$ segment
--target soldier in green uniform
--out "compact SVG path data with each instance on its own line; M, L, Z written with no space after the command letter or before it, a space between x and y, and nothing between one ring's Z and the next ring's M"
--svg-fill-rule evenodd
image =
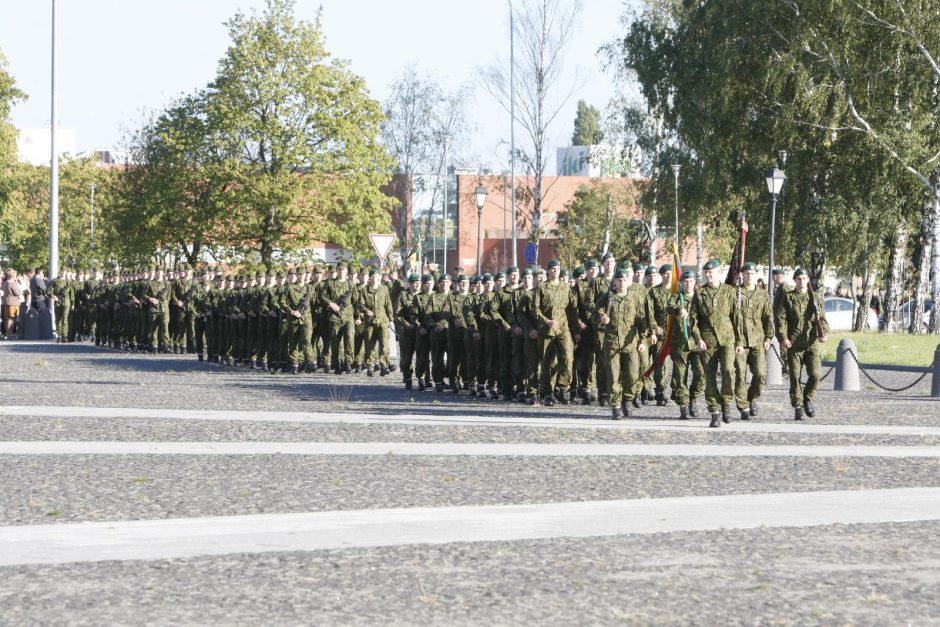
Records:
M436 291L432 292L429 302L423 312L422 324L428 331L430 338L431 375L436 391L444 392L444 379L449 376L445 364L445 356L447 352L449 327L453 314L450 286L452 282L449 274L443 274L440 278Z
M430 364L430 356L431 344L430 331L426 325L427 316L429 315L431 298L435 283L434 275L424 274L421 278L421 291L413 297L413 309L416 316L416 323L417 331L416 342L415 369L418 381L418 388L421 392L431 387Z
M734 399L735 363L735 349L739 344L736 321L737 311L737 297L735 288L722 282L719 276L719 261L713 258L703 266L706 284L695 293L689 308L692 331L703 358L703 365L706 376L706 401L711 417L710 427L720 427L720 421L730 422L727 409ZM719 369L721 373L721 389L718 385Z
M495 277L487 273L480 279L484 289L478 300L477 324L483 340L481 360L478 364L478 397L484 392L479 383L485 381L485 387L490 399L496 400L500 397L497 388L500 369L500 330L503 326L503 320L499 311L499 302L497 298Z
M773 286L772 293L772 307L775 326L782 304L784 295L792 289L792 286L788 285L785 280L785 272L779 268L774 268L771 272L771 281ZM783 376L788 376L788 371L786 348L780 344L779 349Z
M673 268L671 264L664 264L658 270L661 280L660 284L650 289L648 294L651 302L655 324L654 330L658 341L651 356L655 364L659 351L666 349L663 343L665 337L665 331L668 321L668 304L672 294ZM665 361L654 370L653 378L656 406L665 406L667 402L665 396L665 370L666 366Z
M611 418L617 420L630 415L629 404L634 397L637 379L641 378L640 365L646 352L645 338L653 337L651 325L653 320L652 306L643 287L637 284L630 285L630 279L627 270L617 270L614 276L614 289L603 297L596 305L595 317L599 325L605 328L605 355L611 374Z
M540 334L544 339L540 378L540 392L543 404L554 405L556 400L563 404L569 404L568 391L570 383L573 360L572 325L576 324L577 310L568 283L560 281L561 269L560 262L556 259L549 262L547 270L547 279L536 288L533 301L533 308L539 327Z
M52 280L47 291L50 299L54 304L54 309L57 343L64 343L68 341L70 331L69 324L74 298L74 290L70 280L71 272L67 269L63 269L61 275Z
M598 392L598 401L601 408L608 405L610 398L610 368L606 361L604 345L604 328L595 322L594 331L595 361L595 375ZM591 302L595 305L600 298L611 291L615 271L617 264L616 259L612 253L608 252L603 255L601 262L603 272L592 281L589 290Z
M307 287L296 280L297 274L294 268L289 271L295 278L280 292L279 305L280 313L286 321L286 329L288 349L288 358L289 370L291 374L298 374L303 357L304 307L309 308L308 292Z
M505 284L497 291L496 296L497 305L502 323L498 326L499 344L499 373L498 386L500 395L506 402L515 399L515 385L517 374L514 363L515 317L514 309L518 291L521 287L519 269L515 266L511 266L506 269L505 278Z
M360 305L363 311L363 325L366 335L366 346L365 353L366 373L369 377L374 375L374 371L378 369L381 376L389 374L389 365L382 349L388 340L388 325L394 316L391 298L387 287L381 283L381 274L378 268L372 268L369 272L368 282L361 295Z
M743 265L738 312L739 316L739 344L736 357L736 380L735 391L737 407L742 421L757 416L757 402L762 392L766 377L766 352L769 348L774 335L774 319L769 293L762 289L758 289L755 282L757 273L755 264L748 262ZM751 376L751 383L749 388L746 383L746 374L749 369Z
M523 271L521 288L516 309L516 323L521 327L523 340L522 389L520 400L532 405L538 401L540 377L539 367L542 354L542 341L539 331L539 324L534 312L534 290L541 281L541 275L539 271L527 268Z
M326 282L320 291L319 298L319 305L323 308L327 315L328 334L330 339L331 366L336 374L348 374L351 370L351 364L354 358L354 334L353 307L351 301L354 295L354 288L347 279L348 268L345 262L337 262L336 267L336 278Z
M405 390L413 390L413 364L416 347L418 323L418 311L413 297L420 291L420 277L416 274L410 274L407 281L408 290L400 293L399 302L395 316L395 326L398 332L399 348L399 359Z
M478 389L482 389L481 367L482 359L482 335L480 331L478 316L479 310L480 296L482 288L480 276L475 275L469 278L469 288L470 292L464 300L462 316L467 327L464 335L465 347L465 358L467 374L467 386L471 396L477 397Z
M457 291L450 296L451 322L448 332L448 345L447 349L448 361L447 365L450 382L450 388L453 393L458 394L461 388L469 390L467 363L466 336L469 327L465 315L465 305L470 297L469 288L469 278L463 274L459 274L456 281Z
M690 327L689 304L695 295L696 277L692 271L683 271L680 281L680 291L671 297L667 306L668 313L674 317L676 326L672 335L670 355L673 364L671 384L671 398L680 406L680 419L685 420L697 416L695 401L697 397L701 396L705 388L705 374L702 366L701 355L698 351L693 331ZM688 386L688 375L690 368L692 372L691 391Z
M829 329L822 297L810 288L810 279L804 268L796 268L793 276L795 288L784 295L777 318L777 330L779 343L787 350L790 384L790 398L795 420L802 420L804 415L811 418L816 414L812 403L821 379L821 361L819 345L827 340ZM801 390L800 379L804 365L807 373L807 382Z
M208 343L209 319L211 315L210 308L210 299L212 287L211 277L207 271L203 270L194 284L190 301L193 312L194 347L199 362L204 362Z
M144 295L149 317L147 348L152 353L160 352L164 353L169 352L167 347L169 339L168 327L169 319L169 309L171 284L165 281L163 268L155 268L152 273L153 279L149 281L145 287Z

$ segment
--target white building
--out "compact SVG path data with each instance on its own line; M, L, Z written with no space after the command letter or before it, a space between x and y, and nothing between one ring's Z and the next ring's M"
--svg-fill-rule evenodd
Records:
M573 146L557 148L556 152L557 176L585 176L594 178L603 177L633 177L637 175L630 161L637 162L629 155L625 157L620 146L608 145L593 145L589 146Z

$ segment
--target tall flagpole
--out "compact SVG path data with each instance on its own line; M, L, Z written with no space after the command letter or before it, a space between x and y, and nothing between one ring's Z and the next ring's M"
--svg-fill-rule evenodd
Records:
M58 248L58 160L57 137L58 122L57 117L57 101L56 88L57 68L56 64L57 58L57 5L56 0L52 0L52 37L51 60L51 144L50 173L49 256L49 279L57 278L59 269Z

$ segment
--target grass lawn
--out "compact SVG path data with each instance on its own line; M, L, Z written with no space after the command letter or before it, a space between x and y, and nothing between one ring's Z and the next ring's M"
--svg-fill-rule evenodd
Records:
M940 336L900 334L889 335L881 333L857 333L833 332L822 347L822 360L835 360L836 352L839 342L844 338L849 338L855 343L859 360L863 363L916 366L928 366L933 363L935 350L940 342Z

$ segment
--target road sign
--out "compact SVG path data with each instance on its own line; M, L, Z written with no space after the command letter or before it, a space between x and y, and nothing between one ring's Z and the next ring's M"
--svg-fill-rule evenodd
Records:
M369 237L375 251L380 260L380 264L384 264L386 258L396 238L396 234L370 234Z
M529 242L526 246L524 250L524 258L527 264L532 265L536 264L537 255L537 251L536 246L534 242Z

